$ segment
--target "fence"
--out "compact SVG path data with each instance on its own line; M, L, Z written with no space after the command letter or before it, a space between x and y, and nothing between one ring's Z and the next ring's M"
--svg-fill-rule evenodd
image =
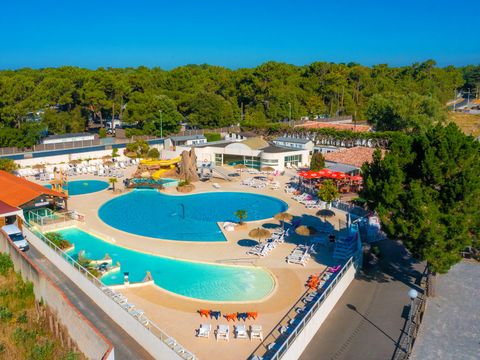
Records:
M156 358L166 358L192 360L196 359L195 355L190 352L162 330L159 326L151 321L147 327L142 324L139 319L135 318L129 314L127 310L123 308L111 298L106 295L103 291L107 286L69 255L60 249L43 235L37 231L29 224L25 222L24 232L27 236L28 240L46 257L73 281L108 315L123 328L141 345Z

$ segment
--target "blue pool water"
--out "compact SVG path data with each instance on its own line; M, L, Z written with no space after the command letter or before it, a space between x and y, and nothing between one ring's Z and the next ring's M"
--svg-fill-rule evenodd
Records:
M233 214L241 208L247 211L247 221L259 220L273 217L277 213L285 211L288 207L286 203L273 197L256 194L235 192L218 192L179 196L166 195L154 190L136 190L129 193L115 198L105 203L99 210L99 216L104 222L113 227L134 234L162 239L192 241L226 241L217 223L227 221L239 221Z
M109 183L105 181L97 180L75 180L73 181L68 181L66 188L69 196L89 194L90 193L97 192L109 188ZM53 187L49 184L44 186L48 188Z
M129 278L131 282L139 282L145 277L146 271L150 271L156 285L166 290L185 296L202 300L217 301L252 301L259 300L268 295L273 290L274 284L273 279L269 273L259 268L217 265L171 259L147 254L124 248L104 241L92 235L77 228L69 228L57 231L76 246L70 255L76 258L79 251L84 250L86 258L93 259L102 259L107 252L115 264L118 260L121 265L121 270L104 276L102 280L106 285L123 284L123 272L129 272Z

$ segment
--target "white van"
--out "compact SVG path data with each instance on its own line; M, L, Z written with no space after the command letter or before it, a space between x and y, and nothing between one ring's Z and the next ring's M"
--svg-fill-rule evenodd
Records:
M27 241L25 239L21 230L15 225L7 225L2 227L2 229L19 249L24 252L28 250L29 249L29 245Z

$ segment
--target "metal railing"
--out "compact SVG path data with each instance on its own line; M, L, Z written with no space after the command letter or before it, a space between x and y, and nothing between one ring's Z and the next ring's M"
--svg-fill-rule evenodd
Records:
M355 266L354 257L351 257L339 271L330 284L325 289L316 301L315 299L309 309L304 312L299 313L297 316L303 316L277 348L274 346L270 350L264 341L260 345L254 352L255 355L263 346L266 350L263 356L269 359L276 360L281 359L282 357L293 344L298 336L322 305L323 303L346 273L351 267ZM271 330L275 331L276 329Z
M66 253L37 230L32 227L29 223L25 222L25 225L34 236L36 236L59 255L68 263L94 284L106 298L110 299L111 303L116 305L118 309L127 313L129 312L119 304L105 294L102 289L109 287L106 285L94 275L86 268L79 263L72 257ZM188 360L196 360L195 355L190 352L170 336L163 331L160 327L150 320L148 326L143 326L163 342L178 355L183 359ZM140 318L131 317L134 319L141 324Z

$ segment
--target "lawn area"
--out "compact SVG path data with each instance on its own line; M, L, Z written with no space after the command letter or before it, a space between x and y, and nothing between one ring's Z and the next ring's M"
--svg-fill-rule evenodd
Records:
M480 115L475 115L467 114L456 112L449 112L448 116L448 120L454 122L467 134L475 136L480 136Z
M0 358L7 360L19 359L40 360L58 359L65 360L80 360L85 358L81 355L73 353L63 348L60 341L56 340L50 331L46 319L39 317L35 308L35 301L32 283L23 281L22 276L14 271L12 261L8 255L0 253Z

